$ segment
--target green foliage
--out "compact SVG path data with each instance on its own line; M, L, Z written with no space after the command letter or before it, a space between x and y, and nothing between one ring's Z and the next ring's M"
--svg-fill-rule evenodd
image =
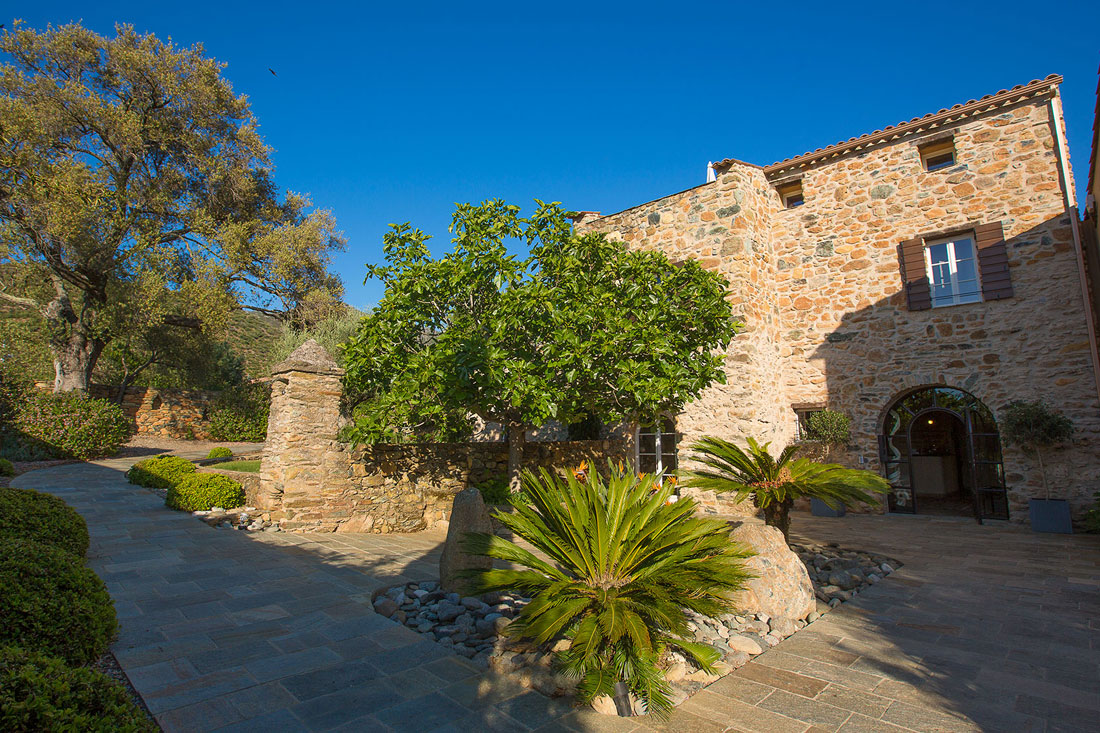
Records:
M79 393L63 394L49 394L28 391L14 408L14 413L9 424L2 427L2 453L18 460L37 460L67 458L87 460L113 455L131 434L132 425L119 406L106 400L91 398Z
M326 349L338 363L342 364L343 355L342 346L356 333L365 314L357 309L345 306L325 318L309 325L286 323L279 335L268 344L268 368L285 359L295 350L308 340L312 339Z
M1021 448L1024 452L1035 456L1038 462L1046 499L1050 499L1050 492L1042 459L1042 450L1069 442L1073 438L1074 428L1072 421L1061 413L1050 408L1044 401L1015 401L1007 405L1001 412L999 422L1001 435L1007 443Z
M270 404L270 388L263 384L248 384L223 391L211 411L210 422L210 433L212 438L219 441L262 442L266 439L267 426Z
M696 506L690 498L669 503L673 491L671 481L661 486L653 475L638 476L610 465L608 479L592 471L586 482L575 475L557 476L543 469L538 474L524 472L524 485L532 505L517 504L514 513L496 512L497 519L547 557L548 561L508 540L489 534L466 534L466 550L493 557L524 568L467 571L475 592L514 590L533 596L507 631L544 645L562 634L571 642L569 649L557 655L564 672L581 679L579 694L586 703L601 694L612 694L615 683L621 680L657 715L667 715L671 708L670 690L656 663L669 646L685 652L707 671L719 657L714 647L692 642L685 609L713 617L729 611L728 594L739 589L748 577L742 562L752 552L732 542L725 522L693 517Z
M255 459L253 460L236 460L223 463L216 465L219 470L255 473L259 472L261 465L261 459Z
M4 458L0 458L0 476L7 477L13 477L15 474L15 470L14 466L10 460Z
M90 669L68 667L62 660L16 647L2 647L0 651L0 729L13 733L37 733L43 731L90 731L128 733L155 733L158 729L133 702L125 688L105 675Z
M1001 435L1007 442L1029 450L1045 448L1065 443L1072 439L1074 431L1073 423L1061 413L1052 409L1042 401L1015 401L1006 406L1002 411L999 420Z
M229 458L234 455L232 450L227 447L219 446L211 449L206 457L207 459L224 458Z
M83 559L64 549L0 535L0 620L0 646L15 645L61 658L73 665L89 664L105 652L117 629L115 610L106 588L98 576L83 564Z
M777 458L768 453L769 443L761 445L749 437L747 451L733 443L719 438L705 437L691 447L695 452L690 459L706 467L701 470L686 472L685 486L722 493L735 491L737 503L751 498L755 506L762 510L767 524L779 528L789 542L790 510L796 498L818 498L833 509L859 502L877 506L877 501L871 494L886 494L890 487L886 480L871 471L846 468L838 464L823 464L804 458L794 459L798 446L788 446Z
M246 499L245 493L240 483L226 476L215 474L196 474L185 477L167 490L166 504L169 508L188 511L204 511L216 506L227 509L243 506Z
M86 554L89 544L89 535L85 521L74 509L55 496L28 489L6 488L0 487L0 536L20 538L60 548L81 557Z
M195 465L191 462L177 456L161 455L137 462L126 472L127 480L131 483L149 488L168 489L175 485L182 479L196 471Z
M499 505L515 503L529 503L530 500L525 491L511 492L507 477L499 476L484 481L476 486L486 504L495 504Z
M806 420L806 438L813 441L818 441L831 446L846 445L850 440L851 420L849 416L840 412L826 409L810 413Z
M524 428L539 426L554 418L567 424L593 413L613 422L677 411L714 381L724 380L724 350L740 325L732 318L725 279L690 260L675 265L660 251L634 251L599 234L577 236L559 205L539 203L531 218L520 218L519 208L494 200L479 205L459 204L452 223L454 251L436 260L430 255L425 234L407 224L395 225L384 238L385 265L367 268L386 287L382 299L344 348L345 386L364 440L383 432L380 425L411 436L430 435L470 414L504 425L517 440L510 442L510 469L514 488ZM507 253L510 239L523 239L531 250L528 259Z
M1100 490L1093 493L1094 501L1094 506L1086 511L1083 524L1084 522L1085 531L1091 533L1100 533Z
M273 179L269 153L248 104L221 75L224 66L206 57L202 46L178 47L120 24L109 38L74 24L34 31L17 22L0 36L0 92L5 103L0 107L0 259L21 268L21 282L6 283L3 301L46 319L45 336L57 360L61 391L84 390L101 352L116 338L135 337L135 342L157 340L159 330L183 328L219 332L229 312L241 305L294 312L313 292L339 296L341 284L328 270L332 252L344 248L331 213L313 209L305 196L281 194Z

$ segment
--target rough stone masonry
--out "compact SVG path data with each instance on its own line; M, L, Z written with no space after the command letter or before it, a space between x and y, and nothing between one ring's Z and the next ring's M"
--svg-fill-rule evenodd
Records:
M748 327L731 342L726 358L727 384L715 385L676 418L683 445L704 434L736 439L751 436L785 446L796 434L795 405L817 405L843 411L853 419L853 437L844 462L879 471L878 439L888 407L914 388L939 384L968 391L996 413L1012 400L1043 399L1070 417L1078 428L1074 445L1051 453L1048 470L1056 498L1067 498L1079 517L1100 487L1100 410L1079 256L1075 242L1072 179L1060 154L1058 132L1063 125L1054 76L908 123L764 168L730 159L717 164L718 180L608 216L586 211L576 219L578 232L602 232L635 248L664 250L672 259L694 258L731 281L730 303ZM898 249L902 241L957 233L998 221L1003 227L1013 298L910 311L907 307ZM1012 519L1025 520L1028 497L1042 494L1038 465L1014 447L1003 445L1006 486ZM952 166L930 172L921 164L921 145L951 139L956 157ZM800 180L805 204L785 209L776 186Z

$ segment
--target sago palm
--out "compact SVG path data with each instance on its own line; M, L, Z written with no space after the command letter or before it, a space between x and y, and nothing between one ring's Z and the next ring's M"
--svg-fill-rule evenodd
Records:
M609 476L574 474L560 477L542 468L539 473L525 472L523 478L530 505L517 503L514 514L497 513L497 519L543 554L546 560L508 540L489 534L467 534L466 551L508 561L521 569L472 570L466 573L480 592L515 590L533 597L508 629L508 633L544 644L562 635L572 642L568 649L557 656L558 665L567 674L581 679L577 690L585 703L602 694L624 693L623 684L653 713L664 716L671 709L670 689L657 666L658 657L669 647L681 650L705 670L711 671L720 654L712 647L690 641L686 609L711 617L730 611L728 595L739 589L749 576L741 563L752 551L731 542L725 522L694 517L695 503L691 499L668 503L673 490L670 481L662 488L654 475L638 476L609 464Z
M736 502L752 498L756 507L763 511L766 524L778 528L789 543L790 510L796 499L804 497L817 498L833 509L859 502L876 505L877 501L871 494L889 492L889 482L870 471L846 468L838 464L825 464L802 458L794 458L798 446L789 446L775 458L767 451L771 443L759 444L749 437L747 451L733 443L719 438L705 437L691 447L694 452L691 459L706 468L685 472L685 486L722 493L736 491Z

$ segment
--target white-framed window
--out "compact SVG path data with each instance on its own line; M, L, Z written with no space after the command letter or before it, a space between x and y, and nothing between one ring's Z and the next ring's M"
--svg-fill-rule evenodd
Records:
M663 471L667 474L677 470L677 437L674 417L663 417L658 425L645 425L639 426L635 442L637 471L641 473L655 473Z
M962 235L951 238L927 241L924 250L926 271L931 291L932 307L938 307L978 302L982 301L982 295L973 236Z

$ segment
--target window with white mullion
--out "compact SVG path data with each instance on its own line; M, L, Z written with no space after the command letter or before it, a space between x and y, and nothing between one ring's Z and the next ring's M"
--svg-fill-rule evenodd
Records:
M662 471L669 473L677 469L675 422L673 418L663 418L659 425L645 425L638 428L636 443L636 462L637 470L641 473L658 473Z
M967 236L943 240L927 242L924 251L927 277L929 282L933 307L979 302L982 298L973 237Z

